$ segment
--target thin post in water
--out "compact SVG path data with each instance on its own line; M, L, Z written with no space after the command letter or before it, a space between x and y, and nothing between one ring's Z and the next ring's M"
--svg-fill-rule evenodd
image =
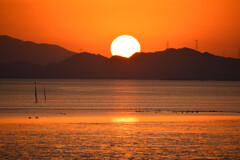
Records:
M38 103L37 92L36 80L35 82L35 103Z
M46 95L45 84L44 86L44 94L45 102L47 100Z

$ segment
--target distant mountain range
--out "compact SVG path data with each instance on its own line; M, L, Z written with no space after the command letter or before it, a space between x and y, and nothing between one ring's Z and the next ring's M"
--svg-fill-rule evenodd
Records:
M45 65L51 63L59 62L75 54L77 53L72 52L61 47L56 45L44 44L39 44L32 42L28 41L24 41L10 37L5 35L1 35L0 38L0 63L6 63L19 61L23 61L39 65Z
M24 42L17 40L20 49L28 48L28 54L33 55L49 56L50 54L54 54L58 59L54 62L54 58L48 61L43 59L41 63L35 61L34 56L28 59L26 54L24 54L25 60L14 60L14 57L3 60L1 59L0 68L0 78L63 78L96 79L150 79L173 80L240 80L240 59L227 58L216 56L206 52L202 53L192 49L187 48L175 49L169 49L162 51L151 53L136 53L129 58L125 58L116 56L109 58L99 55L91 54L86 52L78 54L66 50L60 47L52 45L44 45L46 53L41 49L41 45L30 42ZM12 45L8 39L8 46L4 46L4 54L7 55L10 51L14 51L15 42ZM27 43L38 46L40 48L30 52L29 45L24 44ZM17 55L17 57L21 57L22 52L16 52L18 51L9 53L12 55ZM0 49L0 55L2 58L2 43ZM51 47L55 48L54 52L49 52ZM9 52L6 48L12 48ZM59 49L59 57L58 54L57 49ZM4 38L10 39L8 36ZM46 66L40 66L44 64Z

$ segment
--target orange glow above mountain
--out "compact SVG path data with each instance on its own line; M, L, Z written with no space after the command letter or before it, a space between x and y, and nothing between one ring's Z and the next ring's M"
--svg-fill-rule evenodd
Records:
M0 0L0 17L1 21L0 30L0 34L8 35L19 39L41 43L47 43L59 45L67 49L77 52L86 51L110 57L111 53L109 47L114 39L120 35L130 35L136 38L141 44L141 51L146 52L157 51L166 49L166 43L169 42L169 47L178 48L187 47L195 49L195 40L198 40L198 47L201 52L207 51L222 56L239 57L240 31L240 1L236 0L183 0L185 1L175 0L164 1L158 0L103 0L99 1L91 0L87 1L79 0L50 0L36 0L32 1L28 0Z

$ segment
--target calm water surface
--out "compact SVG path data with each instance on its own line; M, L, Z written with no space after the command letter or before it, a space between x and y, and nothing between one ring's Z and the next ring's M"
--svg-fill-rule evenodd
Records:
M0 159L240 159L240 82L190 81L161 81L139 80L37 80L38 103L35 103L34 90L34 80L0 80ZM47 99L45 102L43 93L44 85L47 92Z

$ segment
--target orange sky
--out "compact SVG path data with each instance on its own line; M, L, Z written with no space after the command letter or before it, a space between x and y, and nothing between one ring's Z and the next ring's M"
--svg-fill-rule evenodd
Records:
M0 35L7 35L24 40L33 41L39 43L47 43L56 44L70 50L79 52L81 50L100 54L110 57L110 45L113 39L120 35L126 34L136 37L141 45L141 51L145 52L162 50L166 49L166 42L169 41L169 46L176 48L185 47L195 48L195 40L199 39L199 50L203 52L206 51L222 56L224 51L224 56L239 57L240 41L240 0L0 0Z

